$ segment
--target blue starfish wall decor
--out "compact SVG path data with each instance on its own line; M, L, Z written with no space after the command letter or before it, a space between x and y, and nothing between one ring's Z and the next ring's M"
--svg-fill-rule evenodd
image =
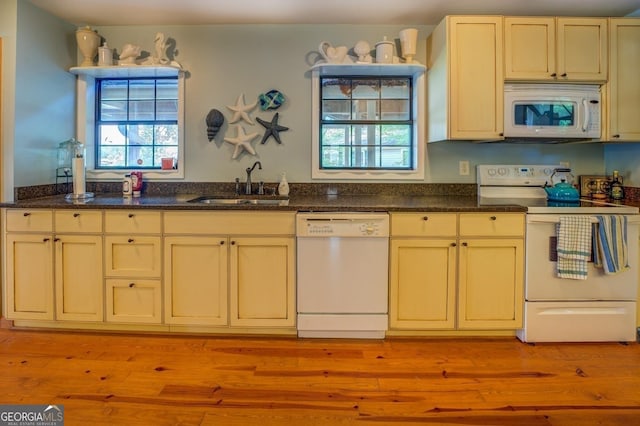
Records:
M270 122L257 118L255 119L266 129L260 144L265 144L269 137L273 136L277 143L281 145L281 141L279 133L284 131L289 130L289 128L278 124L279 113L275 113L275 114Z

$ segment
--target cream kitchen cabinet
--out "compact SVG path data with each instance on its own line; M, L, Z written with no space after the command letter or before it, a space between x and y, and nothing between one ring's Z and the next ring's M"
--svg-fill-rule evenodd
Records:
M291 212L166 212L164 221L165 231L165 321L171 324L227 326L242 328L282 327L292 329L295 325L295 272L294 241L295 214Z
M162 320L162 296L161 275L162 271L161 224L161 211L134 211L114 210L105 212L105 231L106 321L117 323L133 323L160 324Z
M102 212L96 211L8 210L6 214L6 257L7 319L18 319L89 321L103 321L102 250Z
M608 27L606 18L562 17L504 17L504 36L505 79L510 80L537 81L584 81L603 82L607 80L608 44Z
M454 329L456 324L457 238L457 215L450 213L392 213L391 218L390 263L390 300L389 313L391 329L409 330L432 329Z
M640 18L610 18L610 40L609 81L606 87L607 102L605 102L607 114L606 134L602 134L606 140L616 141L630 141L637 142L640 138L640 89L640 80L637 75L640 68L640 56L637 52L640 45Z
M447 16L434 30L427 40L427 65L428 141L453 140L489 140L503 138L503 90L504 84L503 45L503 16Z
M519 213L393 213L391 219L390 309L390 326L392 330L512 330L521 326L524 276L524 215Z

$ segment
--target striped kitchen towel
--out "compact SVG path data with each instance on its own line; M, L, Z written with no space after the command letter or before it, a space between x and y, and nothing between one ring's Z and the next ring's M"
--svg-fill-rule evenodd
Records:
M603 269L606 274L615 274L629 269L628 259L627 238L627 217L619 215L600 215L595 217L598 219L597 231L594 236L594 265Z
M591 256L592 238L592 226L590 216L577 215L561 216L557 228L557 277L582 280L587 280L588 262Z

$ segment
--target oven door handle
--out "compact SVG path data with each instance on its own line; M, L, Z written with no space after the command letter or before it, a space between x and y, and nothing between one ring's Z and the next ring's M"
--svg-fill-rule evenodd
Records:
M527 224L537 224L560 223L560 216L565 216L567 215L547 214L526 214L526 220ZM627 218L627 224L635 224L640 223L640 215L625 215ZM589 215L591 223L598 223L596 215Z

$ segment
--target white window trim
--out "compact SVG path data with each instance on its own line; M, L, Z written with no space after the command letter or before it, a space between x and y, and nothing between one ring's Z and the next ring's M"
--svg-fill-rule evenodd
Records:
M312 159L312 179L378 180L424 180L425 174L425 124L426 98L425 67L421 65L417 66L406 67L409 71L401 72L401 66L395 65L359 65L350 66L346 65L333 65L317 66L312 69ZM398 75L412 78L413 118L414 124L413 133L415 138L414 142L414 168L410 170L330 170L320 169L320 76L325 75L365 75L378 76L385 75Z
M114 170L95 169L95 148L96 144L95 137L95 104L96 100L95 85L95 77L88 74L78 74L77 79L77 123L76 128L77 140L85 144L86 154L85 164L87 168L86 173L86 178L95 181L108 181L119 180L128 172L126 168ZM184 179L184 111L185 79L184 72L179 72L178 77L178 155L177 168L172 170L142 169L145 180L167 180Z

